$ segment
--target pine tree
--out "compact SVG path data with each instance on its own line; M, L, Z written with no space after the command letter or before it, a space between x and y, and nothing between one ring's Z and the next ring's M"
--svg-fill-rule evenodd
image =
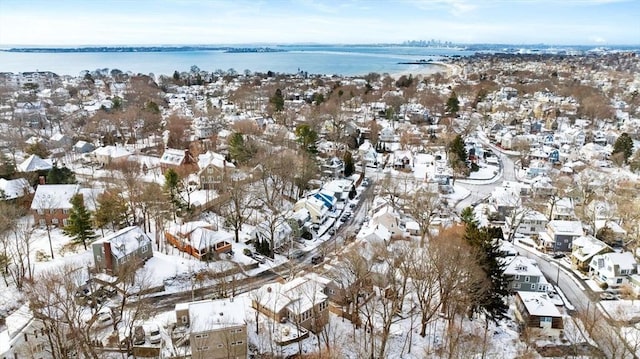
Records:
M344 164L344 176L347 177L351 176L353 174L355 170L355 166L352 155L350 151L346 151L343 158Z
M450 153L454 155L454 159L453 157L452 160L457 161L466 162L466 161L468 157L467 152L465 148L464 142L461 136L462 135L457 135L452 141L450 145Z
M459 110L459 101L456 93L452 92L450 97L448 99L445 106L446 112L451 114L454 118Z
M63 228L63 233L68 236L72 237L75 243L82 243L86 251L87 248L87 243L93 240L97 237L92 227L91 218L91 214L87 209L84 204L83 196L80 194L75 194L71 200L72 207L67 221L67 225Z
M281 89L278 88L270 99L269 101L274 107L275 112L279 112L283 110L285 101L284 100Z
M620 135L614 144L612 154L613 156L617 153L623 153L625 164L633 153L633 141L629 135L629 134L625 132Z
M503 253L500 251L498 241L491 237L492 231L486 228L480 228L474 223L466 224L465 238L478 252L477 262L484 272L486 278L485 282L479 283L472 289L474 301L470 308L469 314L477 313L481 313L485 314L486 318L497 323L499 321L507 317L508 306L504 299L510 294L509 291L508 281L504 273L504 265L501 259Z

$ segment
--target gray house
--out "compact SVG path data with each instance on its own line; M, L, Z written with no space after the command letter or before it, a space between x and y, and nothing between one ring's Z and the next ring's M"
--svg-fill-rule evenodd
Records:
M520 256L516 256L505 268L505 275L509 281L509 287L514 292L521 291L546 292L549 286L549 284L534 260Z
M570 252L572 246L573 240L583 235L582 223L579 221L554 220L547 222L546 231L539 233L539 239L541 247L540 249L546 252Z
M137 266L153 256L152 245L152 240L140 227L132 226L123 229L115 233L97 241L92 244L92 248L96 269L111 275L119 275L119 271L124 267L131 265Z

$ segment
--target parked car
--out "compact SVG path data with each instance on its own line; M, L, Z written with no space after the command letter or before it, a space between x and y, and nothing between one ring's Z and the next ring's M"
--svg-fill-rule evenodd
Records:
M318 255L313 256L311 260L311 263L314 265L321 263L324 261L324 256L322 254L318 254Z
M157 324L152 324L150 325L149 326L149 342L152 344L159 344L161 341L161 335L159 327Z
M265 257L255 252L252 253L252 258L257 261L257 262L261 264L265 264L266 262L266 261Z
M330 228L328 232L331 236L332 235L336 233L336 232L335 228Z
M552 258L556 259L560 259L565 257L565 254L563 253L558 253L552 256L554 257Z
M133 344L136 345L140 345L145 343L145 332L143 326L138 325L134 328L133 339Z
M609 292L605 291L607 292L602 292L600 295L600 299L603 300L614 300L616 299L616 295L610 292Z

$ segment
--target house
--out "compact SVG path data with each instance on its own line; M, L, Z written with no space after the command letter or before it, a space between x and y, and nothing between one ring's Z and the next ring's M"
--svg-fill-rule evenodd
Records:
M44 327L41 321L35 320L28 303L21 305L17 310L3 318L4 325L0 332L0 358L21 358L25 357L44 358L49 358L50 353L47 352L47 347L49 343L49 338L44 333ZM59 344L63 345L69 345L71 341ZM61 325L60 328L62 330L67 327ZM24 357L24 353L30 354Z
M163 173L170 168L174 169L181 168L185 168L190 169L190 167L195 167L196 162L188 149L183 150L167 148L161 157L160 162L161 169Z
M636 260L631 252L616 253L607 253L594 256L589 265L589 272L592 277L601 283L605 283L612 288L616 288L627 282L628 282L628 277L634 274L637 274L637 264Z
M332 204L331 208L336 205L337 201L344 202L348 200L350 191L354 188L353 185L353 181L350 179L337 179L323 184L321 191L324 194L328 196ZM333 197L333 199L330 198Z
M374 147L367 139L363 144L359 146L358 150L358 154L362 162L368 167L377 167L379 163L379 156Z
M192 358L222 359L235 358L246 358L248 351L248 340L246 311L248 304L243 297L230 298L213 300L206 300L176 304L175 311L177 325L187 328L187 332L182 343L188 338Z
M583 235L582 223L578 221L551 220L553 221L547 222L546 231L540 232L538 237L543 251L552 252L568 252L571 250L571 246L574 239Z
M33 154L15 167L20 172L30 172L47 171L52 170L53 166L51 162L47 160L45 160L34 154Z
M548 222L547 217L543 214L535 210L531 210L524 213L518 213L515 218L510 216L510 217L505 218L505 222L506 228L511 228L516 227L514 232L529 236L536 235L540 232L545 230L546 226Z
M385 226L377 224L375 225L370 224L369 226L363 227L361 231L358 233L357 237L363 240L368 243L380 243L389 244L391 239L391 233Z
M272 250L287 244L292 240L293 231L287 220L280 220L272 221L267 220L258 224L255 229L255 234L257 241L270 243Z
M606 240L616 246L622 246L623 242L627 235L627 231L623 228L616 221L605 219L598 219L594 221L595 233L597 233L606 228L610 230L611 237Z
M586 273L588 272L590 263L595 255L613 252L612 248L602 241L590 235L581 236L574 239L572 245L571 260L574 267L579 270Z
M556 306L550 301L546 293L520 291L516 293L516 318L521 324L524 330L528 330L534 337L546 337L559 338L563 333L564 326L563 323L563 318Z
M310 216L312 223L317 224L321 224L325 222L328 218L330 212L324 201L312 196L310 196L299 200L294 206L293 211L297 212L298 211L303 208L307 210Z
M571 221L577 218L575 213L573 200L567 197L563 197L558 199L554 199L548 203L547 208L546 214L553 220L560 220Z
M137 266L153 256L152 245L152 240L139 226L130 226L92 243L92 250L96 269L116 276L120 274L120 270L132 266Z
M321 167L322 174L329 177L338 178L342 176L344 172L344 162L340 159L336 157L326 159L322 164Z
M399 226L400 222L399 216L391 205L385 205L376 211L371 217L370 226L375 227L379 225L387 229L391 236L402 234L403 232Z
M109 166L107 165L122 163L128 159L132 154L125 148L121 146L113 146L109 146L99 147L92 152L92 154L95 158L96 162L103 166Z
M165 237L168 243L180 250L200 260L211 260L214 255L224 253L228 253L232 251L233 234L225 231L214 230L212 225L207 222L199 221L194 222L188 222L181 225L169 228L165 233Z
M284 283L275 282L267 284L259 288L253 298L252 303L252 307L273 320L280 323L287 321L291 322L315 333L319 332L328 321L328 297L324 292L324 286L319 282L306 277L298 277Z
M81 140L79 140L74 144L73 149L74 152L80 154L87 153L91 152L95 150L95 146L92 144L88 142Z
M509 287L513 292L522 291L541 292L545 293L548 289L549 285L544 275L539 268L535 260L520 256L516 256L505 268L504 273L509 282Z
M26 195L34 192L28 181L24 178L19 178L8 180L0 177L0 200L14 200L22 197Z
M36 189L34 197L31 204L31 211L34 217L34 224L41 226L46 226L50 225L57 226L61 225L64 226L67 224L67 218L72 207L71 200L74 195L79 192L79 184L53 184L51 185L39 185Z
M209 151L204 154L199 155L197 165L198 163L199 170L198 175L201 189L206 190L219 189L221 183L225 181L228 178L229 172L235 169L235 165L233 163L226 161L224 155L210 151Z

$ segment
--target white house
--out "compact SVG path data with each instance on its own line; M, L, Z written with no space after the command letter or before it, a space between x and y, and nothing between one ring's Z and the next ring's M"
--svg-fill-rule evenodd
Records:
M637 274L637 263L632 253L628 252L614 253L607 253L594 256L589 265L590 272L591 276L601 282L605 283L610 287L616 288L628 281L628 277L634 274Z

